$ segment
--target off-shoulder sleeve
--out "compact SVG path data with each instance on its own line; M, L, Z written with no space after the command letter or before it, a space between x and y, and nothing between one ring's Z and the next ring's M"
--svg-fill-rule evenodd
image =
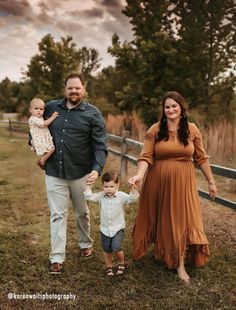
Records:
M156 138L157 131L158 127L158 124L153 124L155 125L152 125L145 135L144 144L142 151L138 159L138 161L142 160L146 161L149 165L153 165L154 157L154 149Z
M199 166L205 162L209 157L206 153L204 149L202 140L202 136L199 130L195 124L191 124L190 129L190 133L192 136L194 146L194 150L193 159L197 166Z

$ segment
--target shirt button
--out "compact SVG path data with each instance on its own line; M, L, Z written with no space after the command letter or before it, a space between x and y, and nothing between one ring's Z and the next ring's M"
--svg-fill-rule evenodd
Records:
M67 119L64 120L67 122Z
M62 150L60 150L60 153L62 153Z
M63 143L63 140L60 141Z
M67 130L63 129L63 133L64 132Z

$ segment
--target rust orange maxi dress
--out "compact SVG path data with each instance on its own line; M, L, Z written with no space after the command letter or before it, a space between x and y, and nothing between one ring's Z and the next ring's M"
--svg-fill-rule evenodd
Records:
M193 123L189 123L189 128L190 134L189 143L186 147L179 142L175 132L169 132L169 141L164 141L156 142L156 138L159 127L159 123L155 123L147 132L144 142L144 146L139 159L145 161L150 165L144 179L140 195L140 201L133 231L134 259L138 259L145 255L148 247L151 243L155 243L154 252L156 259L160 260L166 264L168 268L177 268L179 264L180 256L186 253L186 260L196 266L201 266L205 264L209 257L209 252L208 241L203 230L202 218L196 182L194 162L198 165L209 159L203 148L201 135L198 129Z

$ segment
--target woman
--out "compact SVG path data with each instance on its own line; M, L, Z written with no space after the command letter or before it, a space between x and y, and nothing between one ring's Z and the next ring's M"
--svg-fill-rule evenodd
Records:
M203 148L201 135L197 127L192 123L188 122L185 110L185 103L183 97L176 92L168 92L162 101L162 116L160 122L153 124L146 134L144 146L138 161L138 173L130 179L129 183L134 184L143 181L140 197L140 202L133 232L134 254L134 259L138 259L145 255L148 247L151 243L155 243L154 254L157 259L162 261L170 268L176 268L179 278L187 284L191 281L185 269L184 263L185 259L196 266L202 266L207 262L209 255L208 242L204 232L195 176L194 163L199 166L209 184L209 192L212 198L215 198L217 190L211 171L208 158Z

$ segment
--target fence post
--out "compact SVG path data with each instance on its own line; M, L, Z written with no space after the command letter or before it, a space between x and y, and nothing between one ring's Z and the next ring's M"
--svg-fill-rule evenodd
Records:
M9 118L9 128L10 136L12 136L12 131L13 131L11 118Z
M126 178L128 170L128 161L123 155L127 153L128 147L126 143L125 142L125 138L128 138L130 136L130 132L127 130L123 130L122 134L122 138L121 149L121 163L120 172L121 180L124 180Z

